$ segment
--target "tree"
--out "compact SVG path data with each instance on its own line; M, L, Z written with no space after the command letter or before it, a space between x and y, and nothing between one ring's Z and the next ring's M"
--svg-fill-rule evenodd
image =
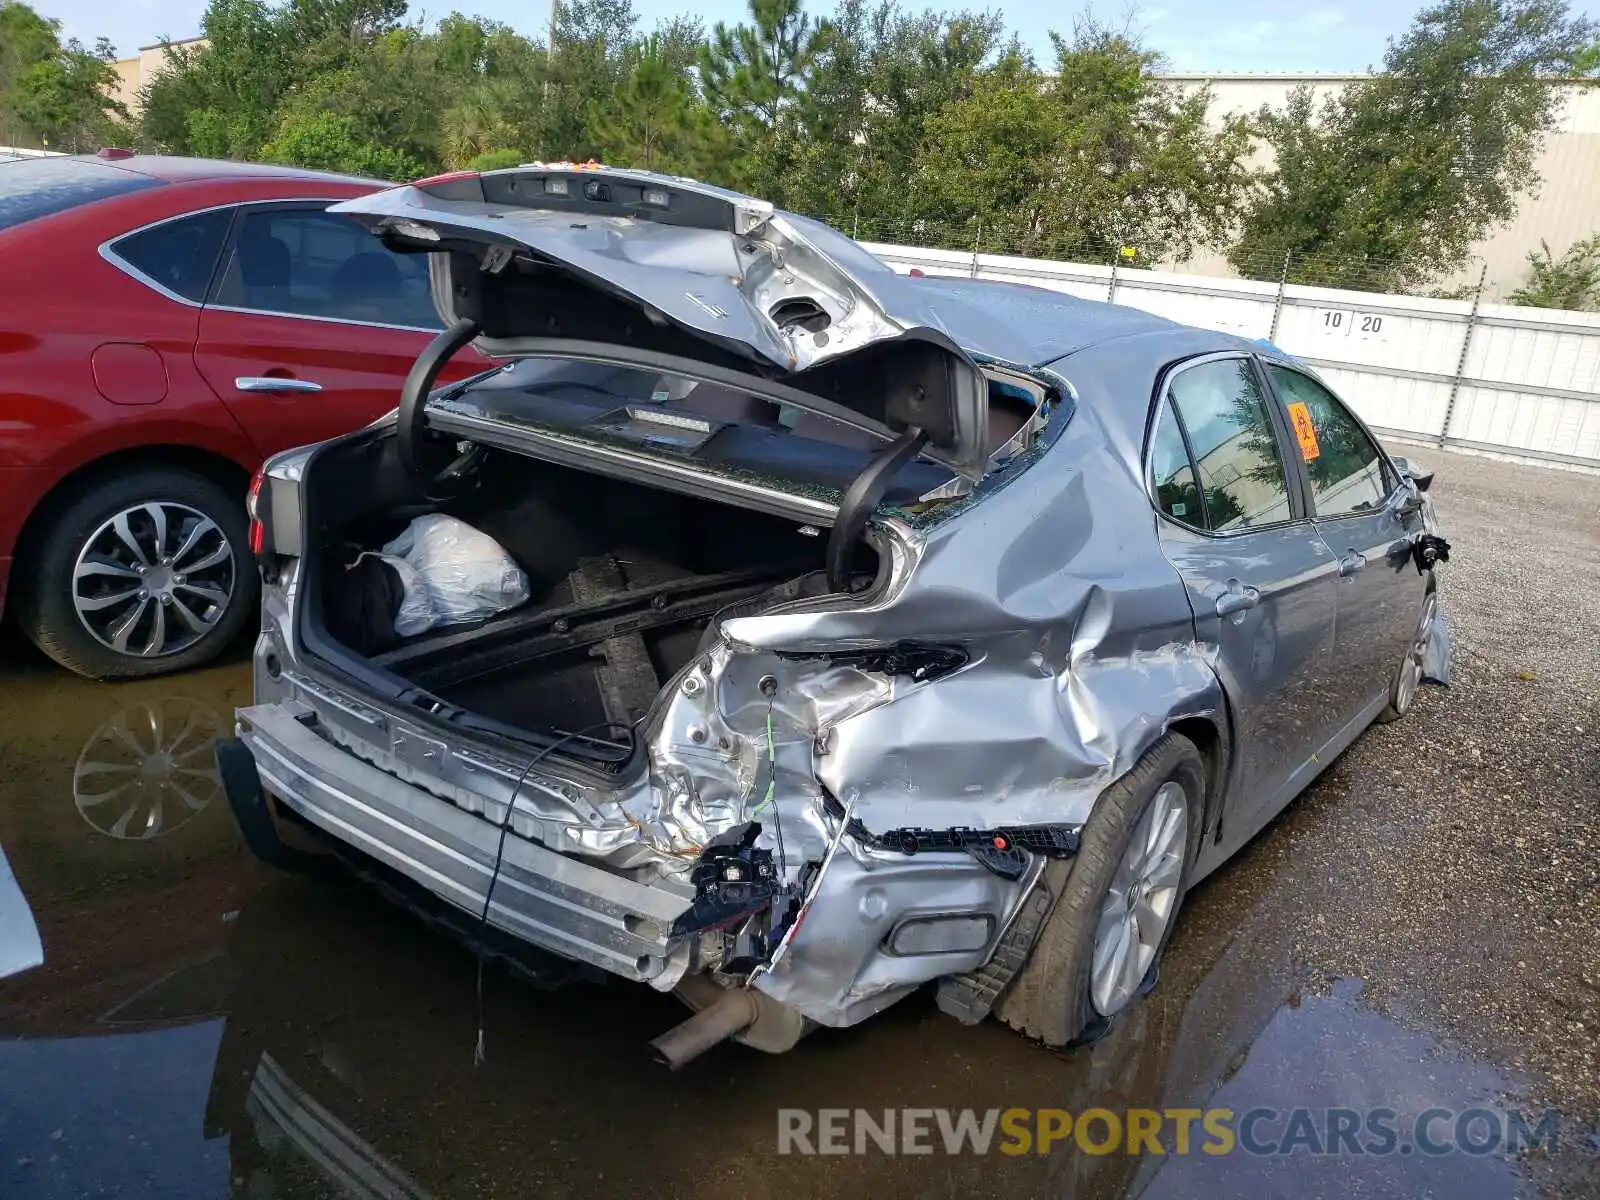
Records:
M1067 255L1136 263L1189 256L1199 245L1221 241L1235 217L1250 178L1244 164L1249 141L1242 123L1227 120L1216 131L1207 126L1208 92L1183 95L1159 77L1160 57L1121 32L1084 20L1070 39L1055 37L1056 72L1046 79L1018 49L1009 50L994 67L980 72L971 93L947 104L930 119L913 178L917 208L959 241L1022 254Z
M469 161L466 165L467 169L484 172L520 166L526 157L521 151L508 149L493 151L482 154Z
M103 38L89 51L74 39L63 45L59 39L60 23L15 0L0 0L0 142L44 143L70 150L92 150L106 143L128 113L114 97L118 79L112 62L116 56Z
M263 147L261 157L269 161L390 181L413 179L425 173L425 167L401 151L371 144L357 135L349 118L326 112L297 111L288 115L280 125L274 138Z
M698 173L713 166L705 152L717 136L709 112L701 102L681 52L659 32L629 47L624 57L622 78L610 96L593 99L590 106L589 135L605 162L682 174Z
M1600 311L1600 233L1570 245L1560 258L1554 257L1547 243L1541 240L1540 249L1526 254L1529 266L1525 280L1509 297L1510 303L1535 307Z
M1054 181L1061 128L1058 105L1046 92L1044 81L1029 57L1014 46L994 66L979 72L969 95L944 106L927 122L926 143L919 154L914 175L916 220L911 235L940 244L971 247L981 237L991 247L1001 246L1019 253L1042 252L1047 226L1045 211Z
M634 39L637 20L630 0L564 0L557 6L551 37L552 48L548 69L548 96L544 98L536 140L545 158L581 161L596 157L600 151L590 123L590 104L595 98L613 95L625 71L625 56Z
M294 41L281 13L260 0L212 0L202 20L202 32L207 41L201 49L165 47L166 69L145 86L142 95L142 122L147 145L173 153L226 158L254 158L277 127L279 102L303 77Z
M1570 16L1565 0L1444 0L1419 14L1406 34L1390 42L1381 73L1348 87L1318 108L1303 88L1283 112L1261 111L1255 128L1275 154L1275 164L1262 178L1229 258L1242 275L1275 278L1288 254L1290 280L1397 289L1417 286L1463 265L1474 242L1514 215L1518 197L1538 187L1535 160L1544 136L1555 124L1561 99L1547 77L1573 70L1595 38L1595 25Z
M890 0L869 9L864 0L843 0L832 21L797 105L798 130L783 181L783 202L805 212L834 217L849 229L888 235L917 216L912 184L929 119L946 104L972 94L977 70L999 46L1002 24L998 15L967 12L907 14Z
M18 79L35 65L52 60L59 53L58 22L44 18L28 5L12 0L0 0L0 142L10 143L33 137L33 131L22 125L15 111L15 89Z
M730 182L764 195L779 195L794 141L793 108L803 93L807 74L830 37L830 27L806 14L802 0L748 0L751 23L732 26L719 22L700 55L699 74L708 103L733 136L735 159L729 164Z
M1102 260L1115 256L1126 262L1147 264L1164 258L1186 259L1201 245L1221 242L1232 229L1251 178L1245 165L1250 146L1245 122L1227 117L1214 130L1208 123L1209 89L1185 93L1161 77L1166 64L1160 55L1140 45L1128 29L1115 30L1088 17L1077 22L1071 40L1052 34L1056 55L1056 78L1051 94L1058 106L1061 123L1052 222Z
M25 68L15 79L10 100L18 123L48 145L76 152L95 150L107 142L120 121L127 118L127 108L111 95L119 80L113 65L115 54L109 43L101 38L93 52L86 50L73 38L54 55Z

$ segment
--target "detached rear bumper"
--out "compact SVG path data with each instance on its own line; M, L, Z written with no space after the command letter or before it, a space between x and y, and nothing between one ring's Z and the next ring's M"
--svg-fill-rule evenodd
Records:
M219 748L225 790L248 841L252 824L264 819L260 791L340 841L395 869L443 900L476 916L481 913L501 840L499 826L399 780L322 739L284 705L260 705L238 711L238 739ZM692 889L666 882L644 885L508 834L489 916L490 924L547 951L665 991L676 985L688 963L688 946L668 947L666 933L692 898ZM260 783L255 796L235 746L247 750Z

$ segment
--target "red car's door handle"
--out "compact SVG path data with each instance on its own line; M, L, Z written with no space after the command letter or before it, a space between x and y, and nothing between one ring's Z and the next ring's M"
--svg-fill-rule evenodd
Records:
M235 387L242 392L295 393L305 393L320 392L323 386L313 381L286 377L266 376L243 376L235 378Z

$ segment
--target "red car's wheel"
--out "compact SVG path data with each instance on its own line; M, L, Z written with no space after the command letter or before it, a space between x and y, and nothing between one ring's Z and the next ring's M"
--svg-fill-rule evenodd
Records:
M69 669L94 678L123 678L156 675L192 667L211 659L239 634L253 609L260 584L248 550L248 531L240 500L211 479L172 467L129 471L97 480L47 520L19 577L18 614L22 630L50 657Z

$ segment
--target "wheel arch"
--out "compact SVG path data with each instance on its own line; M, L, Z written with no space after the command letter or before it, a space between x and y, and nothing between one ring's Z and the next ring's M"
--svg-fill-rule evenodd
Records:
M60 477L41 495L24 520L17 537L12 562L13 574L26 570L36 551L41 536L54 516L70 503L80 488L124 471L138 468L167 467L187 470L210 480L225 489L236 489L242 509L251 469L230 455L192 444L178 443L157 443L108 452L80 464Z
M1167 731L1184 737L1194 744L1204 762L1204 783L1202 837L1199 844L1203 853L1206 836L1211 835L1220 822L1222 799L1225 794L1230 745L1226 731L1214 716L1195 716L1180 717L1167 725Z

